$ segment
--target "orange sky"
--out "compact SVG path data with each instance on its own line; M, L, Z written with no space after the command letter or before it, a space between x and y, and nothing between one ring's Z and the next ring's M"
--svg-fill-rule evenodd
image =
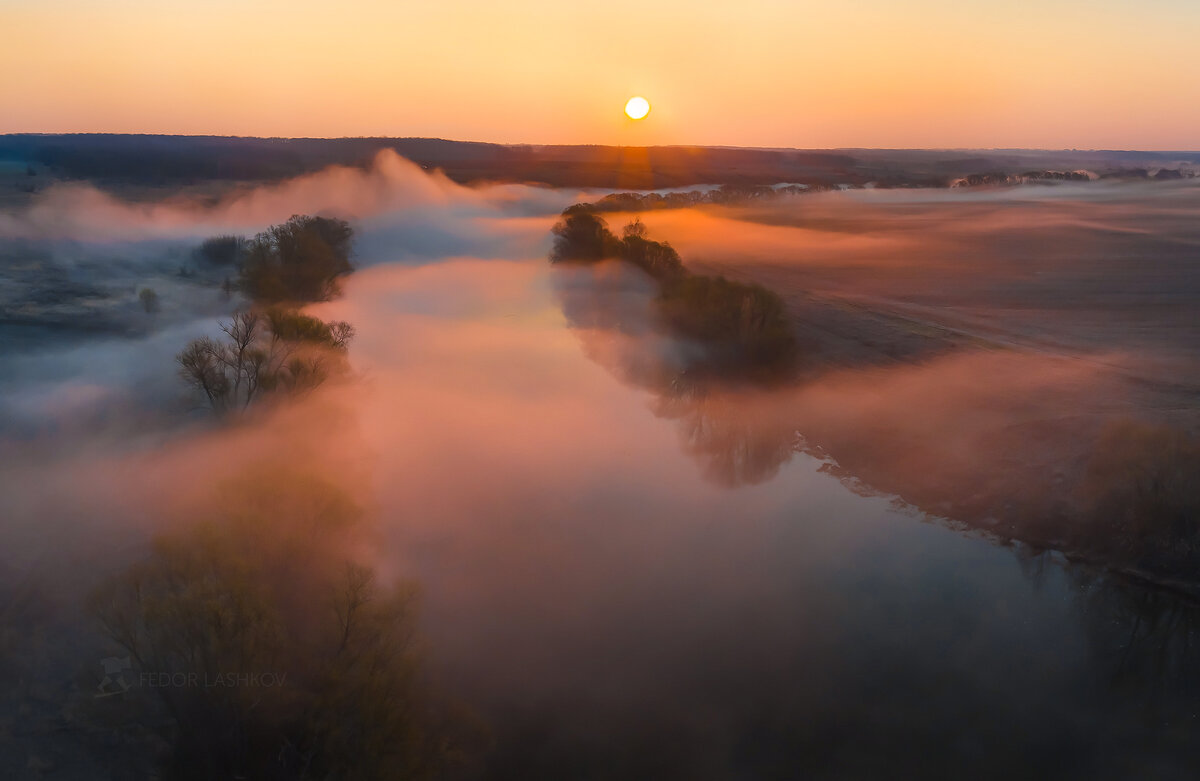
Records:
M842 0L833 3L797 0L608 0L592 3L535 0L345 1L1 0L0 132L87 131L299 136L428 136L505 142L645 144L679 143L806 147L998 147L1200 149L1200 3L1193 0L989 0ZM649 97L654 111L639 124L625 118L621 107L634 93Z

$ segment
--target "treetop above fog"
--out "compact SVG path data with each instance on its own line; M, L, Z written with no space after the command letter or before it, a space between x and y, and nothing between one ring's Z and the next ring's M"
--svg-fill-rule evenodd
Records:
M295 303L325 301L338 294L340 278L354 271L350 259L353 241L353 230L347 222L339 219L301 215L295 215L284 223L272 226L249 241L241 255L243 259L239 274L239 285L245 294L257 302L266 303L290 302Z

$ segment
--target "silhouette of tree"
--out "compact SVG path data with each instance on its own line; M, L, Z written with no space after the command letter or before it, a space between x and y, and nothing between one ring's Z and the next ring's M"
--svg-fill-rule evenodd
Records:
M248 310L236 313L230 321L220 326L227 339L221 340L205 337L191 341L177 357L183 381L202 395L209 407L218 414L242 411L265 395L284 393L292 395L309 391L320 385L333 373L345 370L344 354L354 334L353 326L343 321L326 322L287 308L273 307L264 311Z
M221 505L202 521L159 536L149 557L103 584L91 597L90 608L108 637L130 655L142 684L129 694L147 724L160 723L171 748L166 770L172 778L363 779L431 778L437 776L458 750L451 717L445 715L426 685L416 644L414 585L381 585L371 570L354 562L348 544L363 516L348 494L321 475L268 465L220 487Z
M146 314L152 314L158 312L160 308L159 298L156 292L150 288L142 288L139 292L138 297Z
M648 239L645 225L638 218L624 227L621 240L615 237L589 204L577 204L566 209L553 229L555 239L551 262L595 262L614 257L638 267L656 281L660 290L655 302L662 321L673 333L700 344L704 349L694 354L687 369L691 373L716 378L771 380L784 376L794 368L797 346L782 298L760 286L731 281L725 278L694 274L686 270L678 253L667 243Z
M615 257L619 248L619 242L608 228L606 223L588 204L577 204L565 210L562 214L562 218L552 229L555 239L551 257L552 262L575 261L597 261L609 257Z
M230 235L207 238L197 249L195 253L198 258L212 265L221 266L237 265L243 262L248 243L246 239L240 236Z
M353 270L350 257L354 232L346 221L328 218L296 215L283 224L273 226L253 239L246 248L239 276L240 288L251 298L260 303L326 301L338 292L339 279Z

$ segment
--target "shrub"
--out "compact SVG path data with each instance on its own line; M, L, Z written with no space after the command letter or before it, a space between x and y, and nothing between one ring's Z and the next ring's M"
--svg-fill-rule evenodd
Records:
M159 297L154 289L148 288L142 288L137 296L147 314L152 314L160 310L160 306Z

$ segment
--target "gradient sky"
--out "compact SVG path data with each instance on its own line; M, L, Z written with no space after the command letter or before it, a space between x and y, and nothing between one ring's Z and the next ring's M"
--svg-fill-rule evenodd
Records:
M1200 149L1200 0L839 0L835 2L795 0L604 0L588 3L535 0L444 0L440 2L267 0L0 0L0 133L89 131L282 136L428 136L518 143L699 144L806 147L994 147ZM623 117L622 105L633 94L645 95L654 106L650 117L638 124Z

